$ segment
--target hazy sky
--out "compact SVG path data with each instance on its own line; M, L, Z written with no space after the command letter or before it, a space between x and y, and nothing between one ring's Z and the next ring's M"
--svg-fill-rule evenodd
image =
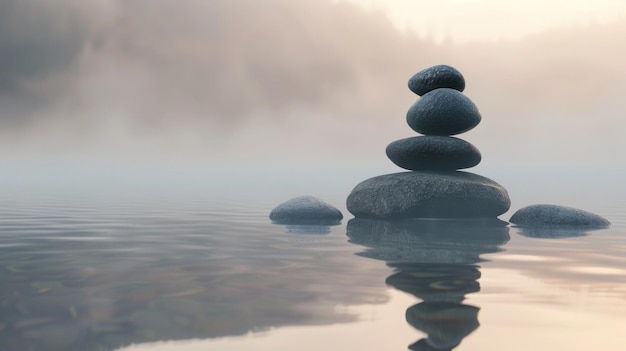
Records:
M400 28L413 30L424 36L430 35L440 40L446 37L455 42L492 41L507 39L517 39L529 34L538 33L550 29L611 22L626 17L626 2L619 0L529 0L525 1L513 0L441 0L437 1L419 0L335 0L353 3L369 9L383 11Z
M619 1L427 1L165 0L5 0L0 3L0 158L14 177L41 167L52 174L68 164L97 163L131 169L145 164L249 169L257 171L277 167L304 168L313 166L374 165L393 171L397 169L385 158L384 149L392 140L416 135L405 123L405 113L417 97L405 87L409 76L430 65L445 63L455 66L466 76L466 93L484 114L482 124L462 136L483 152L482 167L500 168L528 165L623 167L626 99L626 3Z

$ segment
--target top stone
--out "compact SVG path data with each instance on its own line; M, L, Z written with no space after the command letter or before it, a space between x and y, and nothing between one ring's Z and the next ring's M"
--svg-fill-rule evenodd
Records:
M417 95L421 96L432 90L440 88L448 88L457 90L461 92L465 89L465 80L461 73L456 69L447 65L437 65L425 69L417 73L409 79L408 84L409 89Z

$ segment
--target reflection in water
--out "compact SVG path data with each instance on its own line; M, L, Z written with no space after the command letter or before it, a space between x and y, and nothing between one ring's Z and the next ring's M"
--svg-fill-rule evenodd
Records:
M394 269L394 273L385 280L387 284L417 297L424 301L406 309L406 320L411 326L429 335L408 347L413 350L451 350L461 343L462 339L478 328L478 307L461 303L466 295L480 290L479 282L480 272L476 264L481 261L480 255L500 251L500 247L510 239L507 223L496 219L384 221L358 218L348 221L347 234L351 242L368 248L358 255L383 260Z
M17 351L105 351L136 343L243 335L249 332L289 325L313 325L354 321L358 315L336 312L336 305L360 304L386 301L384 292L372 282L378 281L375 265L363 265L348 254L353 248L340 238L329 235L320 240L294 240L284 234L283 229L267 222L265 210L256 212L240 207L229 208L222 204L195 203L185 198L178 207L168 203L141 199L125 202L96 202L89 198L84 202L8 202L5 198L0 206L0 350ZM293 231L321 232L319 227L294 227Z
M295 234L320 234L322 235L331 233L331 227L340 225L342 221L338 220L294 220L292 221L272 221L271 223L275 225L284 226L286 233Z
M329 225L316 225L294 224L291 225L286 225L285 227L287 233L296 234L322 234L320 235L328 234L332 231Z
M405 263L398 264L390 264L398 272L386 278L386 283L400 290L411 294L423 300L434 301L455 302L459 302L463 301L466 294L479 291L480 287L477 281L480 277L480 273L476 266L471 265L453 264Z
M589 231L603 228L599 228L579 227L575 226L567 227L569 226L543 227L516 227L519 234L527 237L536 238L549 238L553 239L564 238L580 237L589 235Z
M460 344L463 338L471 333L479 326L478 317L478 308L474 306L457 303L445 302L423 302L410 307L406 312L406 316L407 322L415 328L423 331L428 335L428 339L422 339L410 346L409 349L416 350L450 350Z

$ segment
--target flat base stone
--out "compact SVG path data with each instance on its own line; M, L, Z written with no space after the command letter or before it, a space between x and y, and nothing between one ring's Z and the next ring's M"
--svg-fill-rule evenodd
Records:
M388 174L368 179L357 185L347 198L347 208L355 217L392 219L407 218L461 218L496 217L506 212L510 207L510 200L507 192L501 185L490 179L469 172L453 171L416 171Z
M538 204L522 208L515 212L509 222L521 227L583 227L589 229L600 229L610 226L610 222L604 218L596 214L582 210L565 206L545 204Z
M278 224L323 225L332 225L339 224L343 216L341 212L333 206L319 199L312 196L300 196L284 202L275 207L270 213L269 217L272 222Z

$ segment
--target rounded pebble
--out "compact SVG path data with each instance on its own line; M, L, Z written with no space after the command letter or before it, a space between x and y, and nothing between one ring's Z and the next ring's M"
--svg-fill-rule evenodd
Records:
M417 73L409 79L408 84L409 89L416 94L421 96L435 89L442 88L450 88L462 92L465 87L465 80L461 73L453 67L446 65L437 65L425 69Z
M421 134L443 136L459 134L470 130L479 124L481 120L481 116L479 110L472 101L457 90L445 88L441 88L431 91L424 95L413 104L406 114L407 122L412 129Z
M271 211L269 217L274 223L281 224L304 224L327 223L329 224L338 223L343 217L342 213L335 207L319 199L312 196L300 196L289 200L278 205Z
M522 208L515 212L511 218L510 222L521 227L561 226L576 226L580 227L605 228L609 226L610 222L604 218L596 214L582 210L565 206L545 204L538 204Z

